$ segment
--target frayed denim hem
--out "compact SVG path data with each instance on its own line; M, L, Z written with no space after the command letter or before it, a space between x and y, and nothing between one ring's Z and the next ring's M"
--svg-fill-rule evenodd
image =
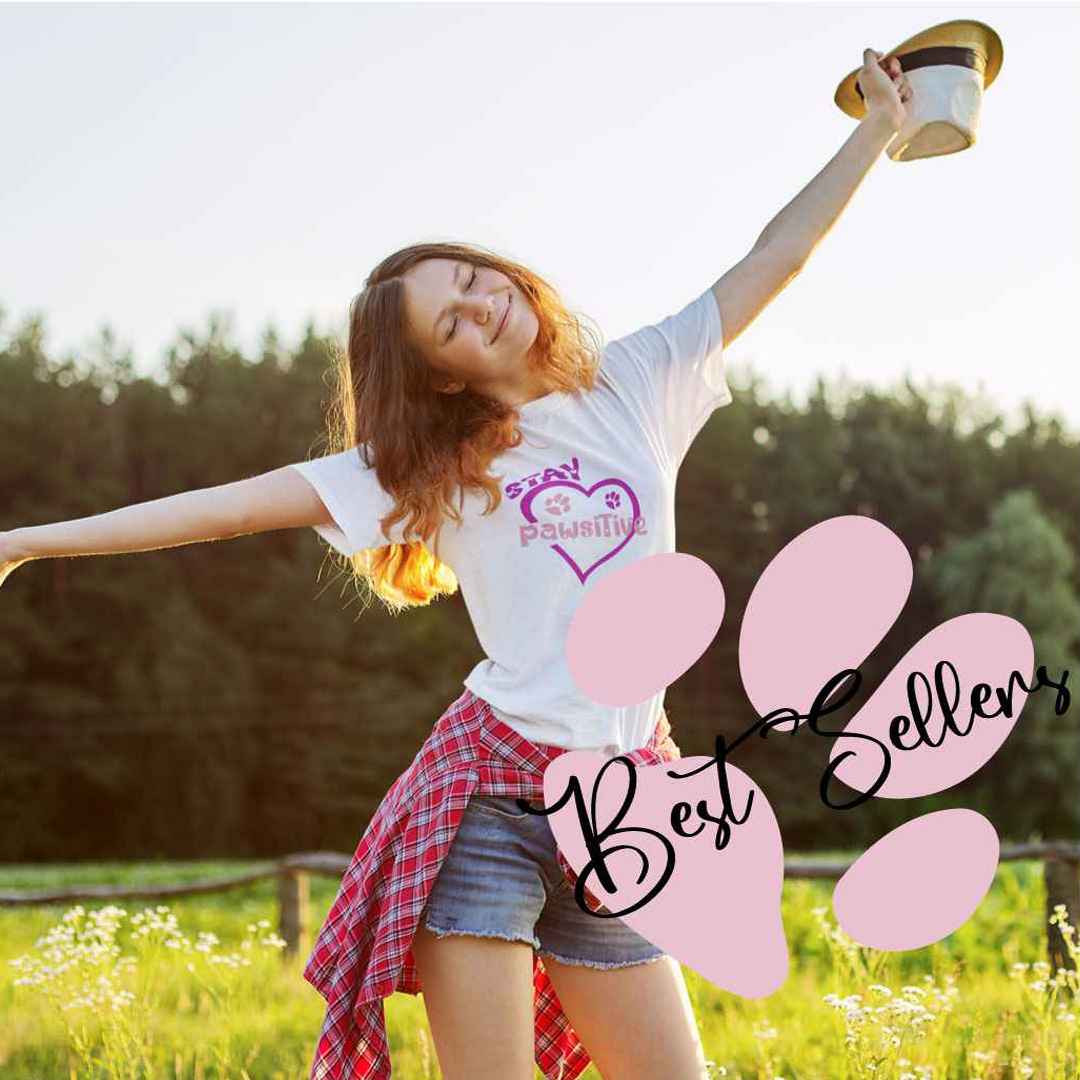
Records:
M640 960L617 961L611 962L598 961L576 958L565 957L545 949L538 950L540 957L549 956L563 964L574 966L581 966L601 970L611 970L651 963L663 959L667 954L663 953Z
M540 944L538 939L505 934L498 931L481 931L456 928L442 928L434 926L426 920L423 927L439 938L451 935L466 936L485 938L493 938L513 942L518 942L530 945L534 950L539 949Z

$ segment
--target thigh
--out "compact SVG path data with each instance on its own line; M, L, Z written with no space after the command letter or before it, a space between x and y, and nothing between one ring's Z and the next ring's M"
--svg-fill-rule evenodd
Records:
M580 1038L604 1080L650 1080L661 1075L667 1080L705 1080L708 1076L704 1053L680 966L666 954L655 961L606 970L566 964L546 955L542 961L570 1022Z
M525 943L462 935L438 937L420 926L411 946L443 1080L532 1080L534 1074L533 949Z

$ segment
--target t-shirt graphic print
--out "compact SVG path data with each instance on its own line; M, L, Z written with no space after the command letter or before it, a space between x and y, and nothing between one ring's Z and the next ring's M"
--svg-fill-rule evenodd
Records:
M593 390L549 394L521 406L522 444L501 454L490 467L503 495L498 509L486 515L487 497L466 491L461 502L463 523L445 522L435 547L436 555L454 569L484 657L464 679L465 686L490 703L498 716L530 741L576 749L589 748L617 754L646 745L659 719L664 693L626 707L603 706L586 697L571 679L564 650L568 629L585 592L606 575L647 556L675 551L674 495L678 468L699 431L714 410L732 401L723 370L721 316L711 288L673 315L605 345ZM384 542L377 521L394 505L354 450L295 464L321 495L336 524L316 529L337 550L347 555ZM390 539L402 540L400 524Z
M583 485L579 459L575 456L561 466L546 468L540 477L532 476L506 486L503 493L511 500L516 499L524 521L518 528L519 545L524 548L546 546L562 558L583 585L594 571L628 546L636 535L644 535L647 527L637 495L627 481L618 477L601 478L590 486Z

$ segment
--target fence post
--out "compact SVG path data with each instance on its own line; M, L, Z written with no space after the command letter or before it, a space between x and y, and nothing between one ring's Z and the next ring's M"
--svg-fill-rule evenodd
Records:
M1058 927L1049 925L1049 918L1053 913L1055 905L1062 904L1066 906L1070 923L1075 927L1080 919L1080 861L1048 857L1044 861L1044 875L1046 891L1046 923L1043 928L1047 935L1048 957L1052 975L1059 968L1071 969L1073 965Z
M279 875L279 916L280 926L279 933L286 943L283 956L292 957L302 951L306 953L308 946L309 898L309 878L307 872L296 870L283 870Z

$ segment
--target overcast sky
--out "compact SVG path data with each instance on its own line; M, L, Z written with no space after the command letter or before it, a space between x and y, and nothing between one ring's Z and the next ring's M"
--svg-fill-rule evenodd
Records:
M1080 6L915 6L560 4L1 5L0 10L0 254L0 302L7 326L37 311L46 317L50 350L85 349L108 322L146 373L156 368L180 329L204 330L211 310L232 313L233 341L251 354L270 321L293 344L310 316L320 331L342 334L348 303L375 262L401 246L423 239L463 239L500 251L541 272L610 339L671 313L696 296L747 252L768 220L826 164L855 126L831 101L836 86L869 46L885 52L926 26L966 14L990 23L1004 39L1004 68L984 98L978 143L963 153L901 165L881 156L805 270L728 350L733 371L751 361L774 388L801 392L819 371L889 384L904 372L983 390L1009 412L1027 398L1080 426L1080 229L1076 67L1061 48L1080 39Z

